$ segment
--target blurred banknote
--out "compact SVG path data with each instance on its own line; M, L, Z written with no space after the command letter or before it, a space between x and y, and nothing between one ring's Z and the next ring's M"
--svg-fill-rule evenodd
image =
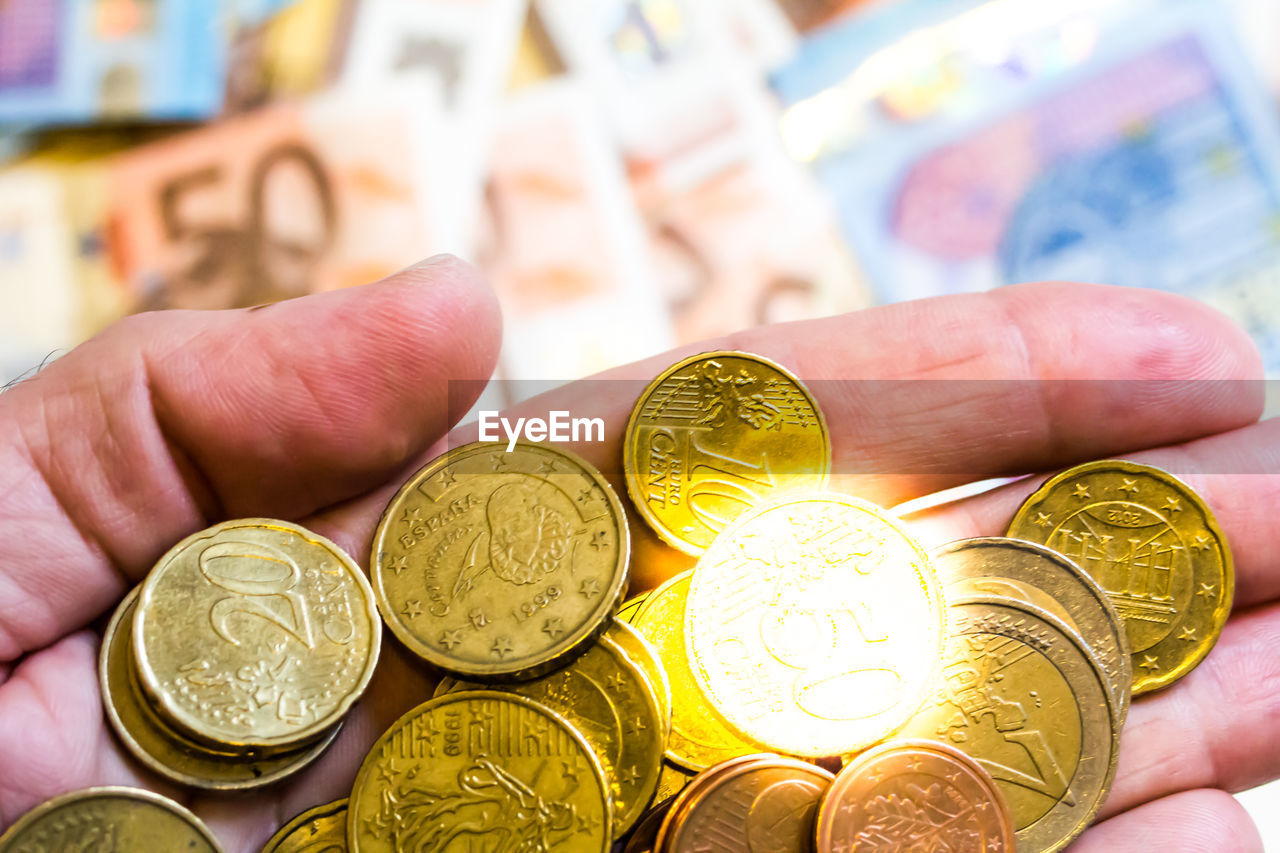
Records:
M504 311L503 377L510 380L571 379L662 351L672 344L670 328L647 256L643 229L629 197L619 161L593 111L590 98L574 82L564 81L528 88L509 104L501 119L491 159L479 257L496 288Z
M242 112L276 100L314 93L332 82L340 72L345 44L344 37L356 0L300 0L291 4L283 4L271 14L233 22L227 85L226 105L229 112Z
M792 149L815 160L825 184L838 198L844 226L883 299L912 298L1040 279L1099 281L1172 290L1220 305L1255 332L1273 374L1280 372L1280 321L1274 283L1280 268L1280 135L1268 96L1213 3L1192 2L1101 4L1083 19L1079 8L1055 9L1025 0L1021 19L1006 7L1004 23L1038 21L1038 28L1008 32L1002 61L968 51L972 35L1001 23L983 6L934 24L923 42L917 16L897 42L869 51L855 45L872 28L849 28L842 51L838 32L811 43L797 63L779 76L779 87L793 102L784 119ZM854 72L831 76L834 58L856 65ZM914 4L926 18L928 4Z
M596 0L540 0L538 9L567 65L592 82L597 106L609 120L627 165L632 195L644 219L648 239L678 342L701 340L767 322L823 316L865 305L866 294L843 242L829 203L806 173L786 155L778 134L776 113L756 65L729 36L722 6L713 2L600 2Z
M225 44L219 0L6 0L0 3L0 123L20 122L29 124L82 123L103 119L186 119L212 116L221 106L225 65Z
M355 91L366 91L390 84L415 87L418 92L419 110L430 112L438 144L448 147L449 168L441 178L452 182L451 195L456 200L455 217L469 227L476 219L478 198L500 98L510 73L528 6L527 0L361 0L352 16L350 38L342 65L341 84Z
M449 200L438 193L435 177L444 166L434 150L430 123L414 106L412 92L399 98L386 91L357 98L335 95L276 105L136 149L111 160L105 174L107 246L132 310L162 307L216 308L248 305L373 281L427 255L458 248Z
M0 171L0 383L6 382L39 365L44 358L77 343L75 274L73 263L75 238L65 211L65 187L56 174L42 169L14 169Z

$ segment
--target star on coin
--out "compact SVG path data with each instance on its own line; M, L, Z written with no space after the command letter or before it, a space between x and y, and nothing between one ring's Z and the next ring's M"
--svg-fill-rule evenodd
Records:
M497 472L503 470L507 464L507 460L504 454L497 454L492 456L490 466L492 471Z
M1123 478L1123 484L1117 488L1119 491L1124 492L1131 498L1140 490L1136 480L1129 478Z
M393 760L392 760L378 766L377 777L380 782L383 783L382 787L389 788L396 782L395 776L400 773Z
M594 493L592 488L584 488L578 493L577 501L584 504L592 499Z
M1042 527L1049 527L1052 523L1052 519L1049 514L1041 511L1037 513L1034 523Z
M1083 500L1091 498L1091 494L1087 485L1082 482L1075 483L1073 497Z
M909 770L913 772L917 772L920 766L920 762L918 758L913 758L906 765Z
M1190 543L1191 548L1198 551L1205 551L1210 547L1211 539L1203 534L1198 534Z
M1160 507L1170 513L1176 513L1181 511L1180 499L1171 495L1166 500L1165 504Z
M463 642L463 633L461 629L455 629L443 632L439 641L440 645L446 649L451 650L455 647Z
M542 631L550 636L553 640L557 639L564 633L563 620L559 617L549 617L544 623Z
M406 602L405 606L400 612L404 615L406 619L415 619L424 612L421 605L420 601L416 600L410 600Z
M597 551L608 546L608 536L605 530L597 530L589 544L592 549Z
M612 692L619 692L623 690L627 682L620 673L614 673L606 678L606 687Z
M497 638L491 647L491 652L499 658L503 659L515 649L509 637L502 636Z
M546 460L538 467L538 472L542 474L549 474L554 473L556 469L556 465L554 460Z
M421 522L421 507L406 507L401 522L411 527Z
M1139 664L1139 668L1150 671L1156 671L1159 667L1158 659L1154 656L1149 654L1144 656L1144 660Z
M1195 628L1191 627L1183 627L1178 639L1189 642L1195 641L1197 638L1197 633Z
M408 566L407 556L403 555L393 560L388 561L384 568L393 572L398 578L403 570L407 570Z
M582 833L592 833L601 826L601 822L600 818L594 815L579 815L577 832Z
M562 769L560 775L564 778L572 781L576 783L582 768L576 756L571 760L561 760Z
M579 591L581 595L587 598L592 598L600 593L598 580L594 578L588 578L583 580L580 586Z
M642 719L638 715L626 725L626 730L628 734L636 735L646 730L647 727Z
M441 471L439 475L439 484L442 488L446 488L452 486L456 483L456 478L453 472L447 469Z
M1201 582L1199 590L1194 594L1198 597L1208 598L1216 594L1216 584L1202 583Z
M640 774L636 766L633 765L623 770L620 770L618 774L619 781L632 785L636 784L640 778Z

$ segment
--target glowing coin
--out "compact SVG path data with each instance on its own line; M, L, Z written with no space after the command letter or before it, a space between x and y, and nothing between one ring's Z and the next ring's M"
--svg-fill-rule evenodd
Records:
M935 674L943 645L946 613L930 556L895 518L872 504L842 495L820 493L789 496L742 515L713 542L695 567L685 613L689 660L698 684L722 717L747 738L792 755L820 757L857 751L889 735L921 704Z

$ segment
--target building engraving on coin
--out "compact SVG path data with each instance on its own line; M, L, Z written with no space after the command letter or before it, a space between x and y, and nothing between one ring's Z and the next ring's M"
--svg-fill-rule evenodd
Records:
M186 539L164 556L142 585L133 630L139 682L163 715L188 735L218 745L271 747L291 744L320 733L342 718L371 678L380 645L381 628L367 579L357 565L333 543L300 527L281 521L249 519L222 523Z
M389 504L375 535L372 564L375 595L389 627L409 648L437 666L464 676L529 677L549 670L601 630L625 588L629 540L621 504L601 475L577 455L551 446L520 444L509 454L501 444L472 444L448 452L418 472Z
M1026 500L1010 524L1010 535L1047 545L1073 560L1105 589L1123 621L1133 659L1134 693L1146 692L1171 683L1199 663L1212 647L1229 614L1233 592L1233 569L1230 551L1211 511L1189 487L1165 471L1116 459L1079 465L1051 479Z
M609 801L601 768L581 736L553 712L536 702L509 694L462 692L435 698L402 717L371 750L359 772L349 801L348 840L353 851L433 850L448 853L482 850L498 853L548 853L561 850L603 852L610 843Z
M748 353L716 352L689 357L666 370L645 389L630 418L624 440L624 470L628 491L640 513L666 542L688 553L699 554L734 517L800 481L807 488L820 488L830 464L830 444L826 425L814 400L796 378L779 365Z
M718 712L746 737L794 755L816 757L853 752L886 736L918 707L930 687L943 645L944 613L940 589L929 555L890 515L869 503L837 494L811 493L783 498L741 516L708 548L694 571L687 606L688 650L693 673Z

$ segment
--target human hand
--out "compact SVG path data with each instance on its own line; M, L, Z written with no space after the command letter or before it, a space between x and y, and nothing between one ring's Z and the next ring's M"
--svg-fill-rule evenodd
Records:
M166 784L139 768L115 742L103 719L95 671L101 619L175 541L225 517L267 516L294 520L334 540L364 564L381 508L415 468L442 449L448 422L450 379L482 380L492 372L500 337L496 306L471 269L436 260L371 286L245 311L160 313L128 319L0 396L0 769L0 828L48 796L91 785L132 784L175 796L208 822L228 851L251 851L294 813L345 794L368 747L395 718L430 695L433 677L388 636L375 679L329 753L290 782L249 796L195 795ZM1254 424L1262 409L1257 383L1173 383L1136 403L1123 383L1062 384L938 382L889 411L868 411L854 384L823 379L1246 379L1260 375L1257 354L1241 332L1193 302L1155 292L1072 285L1034 285L880 308L839 318L760 329L683 350L743 349L779 360L812 386L831 426L836 468L908 472L837 479L833 484L888 506L974 477L1043 470L1116 454L1183 470L1273 470L1280 437L1270 423ZM1267 652L1280 637L1280 577L1269 571L1268 507L1280 491L1278 477L1186 475L1216 511L1236 553L1238 610L1217 648L1195 672L1169 690L1134 702L1105 819L1080 839L1077 850L1262 850L1249 818L1222 789L1235 790L1280 774L1280 669ZM962 535L998 535L1033 482L1020 483L932 512L928 519ZM639 385L591 383L591 415L606 414L607 442L577 448L607 471L617 471L621 432ZM634 523L633 591L652 585L681 561ZM608 373L609 378L647 380L678 357L673 353ZM527 406L573 410L585 387L570 385Z

